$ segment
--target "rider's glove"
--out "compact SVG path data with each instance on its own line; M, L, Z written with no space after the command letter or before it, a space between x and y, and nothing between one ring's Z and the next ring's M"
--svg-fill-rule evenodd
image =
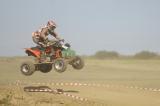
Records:
M41 42L38 43L43 47L46 47L47 45Z
M63 39L58 40L64 42L64 39Z
M43 40L45 41L44 42L47 44L49 41L49 39L47 38Z

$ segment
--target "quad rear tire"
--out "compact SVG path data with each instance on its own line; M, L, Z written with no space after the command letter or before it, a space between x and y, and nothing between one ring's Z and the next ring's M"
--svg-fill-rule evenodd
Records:
M20 69L22 73L23 74L27 76L28 76L32 75L35 71L35 66L32 62L28 61L24 62L21 64L21 69Z
M38 68L41 72L46 73L50 72L52 69L52 64L42 64L38 66Z
M65 71L67 67L67 63L63 58L59 58L55 60L53 64L53 66L56 72L57 72L61 73Z

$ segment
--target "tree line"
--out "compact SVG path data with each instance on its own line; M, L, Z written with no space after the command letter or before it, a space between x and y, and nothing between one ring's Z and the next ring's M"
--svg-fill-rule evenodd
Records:
M91 58L102 59L160 59L160 54L154 52L148 51L141 51L137 53L136 53L133 55L124 55L117 53L119 52L113 51L109 51L103 50L101 51L97 51L94 55L90 56Z

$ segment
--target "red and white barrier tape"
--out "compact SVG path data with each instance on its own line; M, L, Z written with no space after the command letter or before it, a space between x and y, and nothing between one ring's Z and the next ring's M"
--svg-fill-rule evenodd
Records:
M70 97L77 100L84 101L88 101L86 100L88 99L77 96L67 93L63 92L60 92L56 89L52 89L48 88L44 89L33 89L29 88L31 89L24 89L24 91L29 92L45 92L57 94L61 94L65 96ZM19 86L23 83L22 82L18 80L18 81L15 82L14 85ZM45 83L36 83L40 85L45 85ZM32 82L32 84L33 84L33 83ZM35 84L35 83L34 82L34 84ZM12 84L11 83L11 85L12 85Z
M36 82L37 83L33 82L23 82L19 80L14 83L10 83L11 85L13 85L11 84L19 86L22 85L29 85L27 84L34 85L44 85L59 86L80 86L95 87L102 87L106 88L113 87L123 87L128 89L132 89L143 90L147 91L160 92L160 89L158 88L144 88L136 86L131 86L117 85L103 84L87 83L79 83L73 82L75 83L71 82L70 83L66 82L68 83L60 82L52 82L48 83ZM84 98L70 94L64 92L62 93L58 92L59 94L63 94L65 96L71 97L71 98L83 101L88 101L86 100L88 99ZM31 88L30 92L44 92L57 93L57 90L55 89L46 89L42 90L34 89L36 90L32 89Z
M26 84L39 85L50 85L55 86L53 85L58 86L86 86L90 87L88 86L93 87L107 87L105 88L112 87L121 87L133 89L146 90L147 91L160 92L160 88L148 88L144 87L146 88L136 86L132 86L118 85L103 84L88 83L79 83L73 82L75 83L72 82L68 83L60 82L56 83L58 82L43 83L39 82L34 83L36 82L24 82L18 81L22 84Z

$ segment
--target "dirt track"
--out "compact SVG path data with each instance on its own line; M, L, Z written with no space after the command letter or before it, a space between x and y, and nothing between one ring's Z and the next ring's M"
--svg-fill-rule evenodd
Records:
M9 60L0 61L1 68L0 81L0 104L5 103L11 103L12 105L29 106L27 105L33 106L37 105L38 106L94 106L160 106L160 76L159 78L160 72L160 60L150 60L146 61L140 60L107 60L103 61L97 60L86 60L86 66L83 70L79 71L75 71L70 67L68 67L67 71L61 74L54 72L54 71L46 74L38 72L34 73L34 75L27 77L23 76L19 71L19 65L23 60L15 59L11 59L13 60L7 59ZM87 101L83 101L72 98L72 96L68 96L43 92L24 92L22 87L31 86L43 86L45 85L51 88L59 88L64 90L68 94L87 99ZM8 84L19 80L22 82L29 82L26 84L21 84L18 88L15 84L8 86ZM6 96L8 95L12 98L11 100ZM53 84L53 82L60 84ZM3 101L7 99L9 101ZM30 82L35 82L34 84Z
M149 88L144 88L138 87L117 85L101 84L94 84L88 83L90 84L84 83L74 83L72 82L68 83L31 83L26 85L41 86L46 86L52 89L58 88L63 89L66 94L70 94L70 96L68 96L61 94L55 94L44 92L38 93L40 92L28 92L28 93L23 91L23 88L28 86L22 84L22 85L15 86L13 87L17 87L18 92L23 92L22 94L23 96L27 94L29 94L33 96L31 97L37 96L40 94L44 94L45 96L50 95L50 97L53 97L57 99L60 97L62 101L61 102L65 103L62 105L67 105L65 101L66 101L66 98L72 101L73 103L69 104L80 105L88 105L93 106L91 105L98 106L100 105L105 106L159 106L160 104L160 93L159 89ZM78 98L76 100L76 97L80 97ZM29 96L25 97L28 98L28 97Z

